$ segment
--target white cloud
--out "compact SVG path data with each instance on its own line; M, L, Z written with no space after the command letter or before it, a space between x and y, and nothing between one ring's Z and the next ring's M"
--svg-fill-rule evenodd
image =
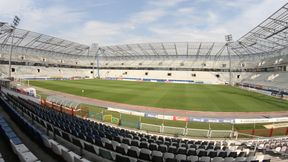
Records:
M155 6L165 7L169 7L174 6L185 1L188 1L186 0L149 0L148 3Z
M135 25L140 24L142 24L154 22L156 21L163 16L167 14L166 13L165 10L161 9L154 9L152 10L147 10L139 12L132 16L129 21L130 21L130 23Z
M260 2L262 3L253 4L255 5L246 6L246 8L243 8L242 14L236 17L232 20L219 25L217 28L225 28L229 31L228 32L233 34L235 39L239 38L248 32L259 24L275 12L286 3L286 0L276 0L278 1L272 0L264 0ZM224 33L227 34L229 33Z
M0 21L5 21L9 23L12 22L14 15L19 16L21 20L18 28L23 28L29 30L37 32L42 32L46 34L50 34L55 35L57 32L57 30L67 26L68 24L77 23L84 17L84 13L79 11L75 11L67 7L54 5L55 6L48 6L44 8L37 7L37 5L31 0L0 0Z
M27 12L22 16L25 16L21 19L23 19L22 26L30 30L33 30L41 32L45 32L54 29L53 32L58 32L56 31L72 23L80 23L81 19L82 18L84 14L83 12L73 11L65 7L61 6L54 6L49 8L41 9L33 9L29 12Z
M183 8L180 8L177 10L178 14L184 15L193 13L193 8L191 7L187 7Z
M14 16L16 15L20 15L25 11L26 11L31 8L30 7L32 3L32 1L28 0L0 0L0 21L2 21L11 22Z

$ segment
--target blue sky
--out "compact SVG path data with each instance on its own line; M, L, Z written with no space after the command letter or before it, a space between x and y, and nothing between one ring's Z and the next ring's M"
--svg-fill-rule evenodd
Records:
M181 42L192 41L223 41L225 34L233 34L234 39L237 39L246 33L286 3L286 0L0 0L0 21L11 22L14 15L18 15L21 19L19 27L25 29L42 33L74 41L86 44L97 43L101 45L149 42L172 42L177 41Z

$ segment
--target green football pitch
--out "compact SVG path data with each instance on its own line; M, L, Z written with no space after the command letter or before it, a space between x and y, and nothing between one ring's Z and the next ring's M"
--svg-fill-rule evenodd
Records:
M104 80L98 80L92 79L90 80L74 80L52 81L30 81L31 85L43 88L91 98L130 104L167 108L200 111L236 112L249 112L272 111L288 111L288 101L260 94L255 92L243 90L239 88L225 85L184 84L139 82L126 81Z

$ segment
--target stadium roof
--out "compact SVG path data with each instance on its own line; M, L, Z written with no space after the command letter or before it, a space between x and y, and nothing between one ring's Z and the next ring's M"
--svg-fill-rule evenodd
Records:
M107 56L193 56L199 56L197 55L207 56L220 54L220 52L224 53L227 52L224 47L226 43L224 42L168 42L162 43L153 43L131 44L117 45L109 46L105 46L101 47L103 50L102 55Z
M88 54L88 52L89 46L62 39L30 31L16 28L15 29L11 26L6 23L0 22L0 41L1 49L6 46L10 46L12 43L12 39L14 47L20 47L32 49L36 49L45 51L58 53L65 54L80 55L84 55ZM12 38L11 31L14 30L13 35L13 40Z
M288 30L288 3L287 3L269 17L262 22L234 43L231 48L236 52L246 54L251 53L249 54L263 53L273 51L287 47L288 43L288 33L287 28Z
M257 54L269 54L269 52L284 48L288 46L288 3L287 3L277 11L235 42L229 43L230 54L239 57L246 55ZM222 55L227 56L229 51L225 48L226 42L162 42L158 43L125 44L121 45L101 46L99 56L112 57L117 56L121 57L140 56L214 56ZM65 54L81 56L87 56L91 53L98 51L94 49L89 50L89 46L62 39L34 32L16 28L16 30L6 23L0 22L0 50L12 44L12 40L14 47L20 47L62 54ZM15 30L13 35L13 39L12 39L11 30Z
M253 29L236 41L229 44L230 54L239 56L255 54L264 54L273 51L277 50L282 49L288 46L288 3L287 3L277 11ZM224 47L226 43L224 42L183 42L181 43L178 42L174 43L154 43L132 44L120 45L106 46L100 47L103 49L102 56L151 56L153 55L160 56L178 55L185 56L213 55L215 56L220 55L228 55L228 51Z

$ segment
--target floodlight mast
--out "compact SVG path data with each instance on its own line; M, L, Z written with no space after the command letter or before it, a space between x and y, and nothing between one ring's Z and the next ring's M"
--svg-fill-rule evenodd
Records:
M93 79L95 79L95 66L97 63L97 67L98 69L98 65L97 62L99 49L100 49L98 44L94 43L93 42L89 50L89 54L90 52L94 54L94 58L93 62L94 60L92 68L93 74Z
M229 50L229 46L232 42L233 41L232 36L232 34L227 35L225 36L226 44L227 51L229 59L229 85L232 85L232 79L231 64L231 54Z
M17 16L15 16L13 20L13 24L9 27L11 27L10 31L10 35L12 39L10 47L9 63L9 67L8 76L10 80L11 78L11 64L13 49L14 33L14 32L16 28L19 24L20 22L20 18Z
M97 71L97 77L96 78L99 78L99 54L101 50L101 48L97 48L97 50L95 54L95 58ZM95 79L95 67L94 65L93 72L93 78Z
M104 53L104 49L103 49L99 47L98 46L94 56L94 60L96 63L97 75L96 79L97 77L99 80L100 76L100 68L99 65L100 67L99 60L99 55L103 53ZM93 65L93 77L95 80L95 62Z
M100 79L100 68L99 59L99 55L104 53L106 51L102 48L99 48L97 52L97 60L96 58L97 64L97 78ZM100 52L101 52L101 53L100 54Z

